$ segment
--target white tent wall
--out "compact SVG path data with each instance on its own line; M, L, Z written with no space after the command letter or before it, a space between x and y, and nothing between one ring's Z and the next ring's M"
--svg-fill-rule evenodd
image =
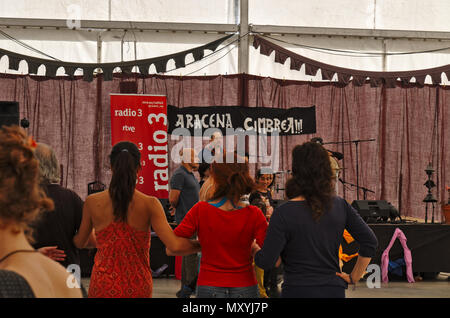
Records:
M440 31L450 31L450 25L448 19L450 12L450 2L446 0L356 0L304 0L300 1L284 0L249 0L249 22L253 24L270 25L281 25L373 29ZM14 18L69 19L74 13L74 6L80 7L81 19L88 20L147 21L170 22L229 23L238 23L236 11L239 0L163 0L48 0L44 1L30 0L0 0L0 16Z
M179 32L175 33L171 32L104 32L102 35L102 62L132 61L130 60L149 58L161 56L183 51L200 46L218 39L225 36L221 34L183 33ZM230 47L223 47L234 40L230 39L218 47L217 54L210 51L205 51L205 58L190 65L187 65L195 60L190 54L186 57L185 62L187 66L183 68L176 69L174 60L168 61L166 75L197 75L232 74L237 73L237 43L230 44ZM156 72L154 65L150 65L149 74L155 74Z
M123 20L146 21L169 22L181 22L190 23L194 22L201 23L236 23L235 8L238 5L238 1L232 0L185 0L181 1L177 0L166 0L162 1L154 0L149 1L135 0L128 1L120 0L111 0L111 19L120 21Z
M107 20L109 17L109 4L110 0L47 0L43 1L33 0L2 0L0 3L0 17L17 18L57 19L67 19L72 18L74 14L80 13L82 19L89 20Z
M70 19L116 21L129 21L130 30L65 30L10 27L0 29L15 38L58 59L73 62L117 62L148 58L174 53L208 43L222 36L216 33L177 31L143 31L133 30L133 22L215 23L239 24L239 0L215 0L211 1L189 0L183 1L101 0L95 1L83 0L50 0L43 2L32 0L0 0L0 18L67 19L71 23ZM352 0L332 1L248 0L250 30L252 25L266 25L303 26L321 28L351 28L367 30L398 30L450 32L450 25L447 20L450 14L450 2L446 0L421 1L417 0ZM389 55L393 53L425 51L450 47L450 40L426 39L400 39L344 36L279 35L272 33L271 37L284 41L275 43L297 53L321 62L342 67L370 71L406 71L440 66L450 64L450 49L431 53L400 55ZM204 60L174 71L174 61L168 63L168 75L209 75L238 73L238 57L237 42ZM321 80L320 73L314 77L305 75L303 71L290 71L289 60L283 65L273 63L274 58L261 55L252 47L250 38L248 73L257 75L299 80ZM0 36L0 47L23 54L42 57L6 38ZM7 57L0 59L0 72L17 73L27 73L26 63L22 62L18 72L9 71ZM301 48L300 45L326 49L322 50ZM346 52L331 52L330 50L358 51L354 54ZM379 55L369 55L364 52L379 53ZM449 83L443 74L443 84ZM152 65L150 73L157 72ZM61 68L57 74L64 74ZM188 56L186 63L192 62ZM40 75L44 74L41 66ZM382 53L388 53L383 58Z
M372 71L381 71L383 62L381 56L367 56L361 57L361 54L352 54L301 48L298 46L305 46L331 49L336 50L352 50L364 52L377 52L381 51L381 44L379 40L366 39L362 40L350 38L337 38L304 36L298 37L294 35L281 36L271 35L268 40L289 50L296 53L315 60L335 66ZM275 51L269 56L261 55L258 50L251 46L250 53L251 53L249 61L250 65L250 73L256 75L272 77L283 79L322 81L320 70L315 76L305 75L304 65L299 71L294 70L290 70L290 61L289 57L283 65L274 62ZM282 41L278 43L275 39Z
M448 20L450 13L450 1L446 0L341 0L305 0L301 1L283 0L249 0L249 23L264 25L281 25L300 26L345 28L399 30L444 31L450 31Z
M435 50L443 48L448 48L442 51L415 54L399 55L390 55L387 59L387 63L386 67L387 71L394 71L413 70L437 67L444 65L450 64L450 41L426 40L428 41L420 40L402 40L398 39L394 40L386 40L387 51L392 52L415 52Z
M448 21L450 14L450 1L444 0L429 0L425 1L415 0L373 0L376 4L376 16L374 28L398 30L412 30L439 31L450 32L450 27Z
M97 37L95 33L81 30L77 31L67 30L55 30L23 29L11 28L3 30L9 35L57 59L69 62L95 63L97 59ZM49 59L49 58L31 50L27 49L15 42L0 36L0 48L14 52L36 57ZM21 61L18 71L8 70L8 58L4 55L0 60L0 73L27 74L28 70L27 62ZM45 75L44 66L41 66L38 71L38 75ZM63 75L65 70L59 69L56 75ZM81 75L83 71L77 71L76 75Z
M47 0L43 1L33 0L0 0L0 17L19 18L60 19L70 19L79 14L82 20L144 21L165 22L177 22L218 23L236 23L236 8L239 2L235 0L182 0L102 0Z
M332 1L334 0L316 1L301 1L279 0L275 1L267 0L249 0L250 23L265 25L285 25L298 26L321 27L358 28L372 28L373 24L374 4L374 0L359 0L361 1L348 0Z
M191 33L187 37L187 33L155 32L110 31L106 32L75 30L53 30L19 29L10 28L4 31L9 35L55 58L69 62L97 63L97 45L98 36L101 36L101 62L115 62L156 57L186 50L211 42L224 36L220 34L209 34ZM216 53L182 69L175 69L174 61L170 60L167 66L167 75L175 75L232 74L237 73L237 54L236 43L220 51L218 51L231 41L227 41L217 49ZM48 58L38 53L27 49L13 41L5 38L0 38L0 48L27 55L43 58ZM0 73L27 74L28 68L26 62L21 62L18 71L8 70L8 59L5 55L0 61ZM194 61L193 57L189 55L185 59L186 64ZM44 67L40 66L38 75L45 75ZM150 74L157 72L152 64L150 68ZM64 70L60 68L56 75L64 75ZM81 75L83 71L79 70L74 75ZM206 51L205 56L210 55L212 51Z
M148 58L179 52L213 41L223 36L219 34L158 32L110 31L105 32L77 30L53 30L17 29L10 28L5 30L8 34L49 55L68 62L82 62L95 63L97 59L97 38L101 35L101 62L114 62ZM319 36L298 36L291 35L283 36L271 35L269 40L303 56L336 66L369 71L403 71L430 68L450 64L450 49L437 52L400 55L388 55L384 61L381 52L383 52L383 40L366 38L365 39ZM199 75L232 74L237 73L238 52L236 43L224 48L231 40L220 46L223 50L184 68L176 69L172 59L167 66L167 75ZM258 50L250 46L249 59L249 74L297 80L321 80L320 72L314 77L303 74L305 69L298 71L290 70L289 58L284 65L274 63L274 53L269 57L261 55ZM426 40L411 40L392 39L384 41L387 53L418 52L450 47L450 41ZM43 56L27 49L12 41L5 38L0 38L0 48L42 58ZM8 59L5 55L0 61L0 72L26 74L28 69L25 62L21 62L19 71L8 71ZM320 50L313 48L360 52L351 53ZM444 85L450 83L443 73L442 77ZM380 55L366 55L365 52L380 52ZM185 63L190 63L193 59L188 56ZM157 73L153 65L149 73ZM61 76L65 72L60 69L57 74ZM45 74L42 66L39 75ZM311 48L300 48L307 45ZM77 75L83 74L78 70ZM429 78L426 83L431 83Z

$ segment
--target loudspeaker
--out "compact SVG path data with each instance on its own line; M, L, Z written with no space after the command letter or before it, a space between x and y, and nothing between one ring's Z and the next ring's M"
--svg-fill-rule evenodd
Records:
M0 128L3 126L19 125L19 104L18 102L8 101L0 101Z
M351 204L357 211L366 223L377 223L386 222L391 215L391 210L392 206L388 202L384 200L356 200Z

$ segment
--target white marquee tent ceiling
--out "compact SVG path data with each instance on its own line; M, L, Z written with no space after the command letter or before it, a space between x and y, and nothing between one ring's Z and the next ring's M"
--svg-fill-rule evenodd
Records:
M46 57L22 46L28 45L59 60L86 63L127 61L166 55L193 48L215 40L224 36L216 32L188 31L189 27L201 23L206 26L225 27L238 33L240 21L240 1L236 0L158 0L49 0L45 1L27 0L0 0L0 32L0 48L42 58ZM321 62L342 67L371 71L405 71L436 67L450 64L450 0L340 0L305 1L273 0L248 0L248 20L250 32L263 32L267 39L296 53ZM239 73L239 51L236 41L219 52L184 68L176 69L172 60L168 65L168 75L206 75ZM252 40L250 36L249 43L248 73L279 78L303 80L320 80L320 76L313 77L305 75L303 70L293 71L289 69L289 60L283 65L274 63L274 56L264 56L251 46ZM74 26L79 19L82 29L71 30L66 27L49 27L42 21L42 30L37 19L48 19L53 26L62 21ZM141 30L138 26L139 22L169 23L166 30ZM118 21L127 21L128 29L98 29ZM8 69L7 56L0 59L0 72L15 73ZM86 29L82 26L87 20L99 22L99 28ZM27 66L25 62L21 62L18 74L27 74ZM443 83L449 83L448 79L443 74ZM180 23L188 24L186 28L180 27ZM6 38L5 34L21 42ZM150 73L157 71L150 68ZM190 63L188 55L186 63Z

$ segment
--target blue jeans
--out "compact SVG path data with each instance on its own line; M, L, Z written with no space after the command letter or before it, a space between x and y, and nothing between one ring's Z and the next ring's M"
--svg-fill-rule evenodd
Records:
M198 285L197 288L197 298L259 298L259 293L257 285L246 287L224 287L206 286L202 286Z

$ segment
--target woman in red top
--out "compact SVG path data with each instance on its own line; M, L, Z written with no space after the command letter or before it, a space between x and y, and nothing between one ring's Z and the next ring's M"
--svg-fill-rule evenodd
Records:
M79 248L84 248L94 228L96 233L97 247L97 252L91 277L88 296L104 298L110 297L117 298L141 298L152 297L152 279L149 256L150 246L150 227L152 227L164 244L171 249L175 249L177 254L192 254L200 250L198 243L182 238L177 237L168 223L161 204L158 199L144 194L135 189L138 170L140 169L140 154L138 148L132 142L120 142L113 147L110 157L112 172L112 179L108 190L90 195L86 200L83 207L83 215L80 230L74 238L75 245Z
M240 197L251 192L256 185L249 174L248 163L237 163L238 156L234 155L234 163L211 163L211 176L214 182L214 193L212 199L208 202L199 202L190 210L181 223L175 230L176 235L186 238L192 237L196 232L202 249L202 255L198 279L197 298L204 298L220 297L235 298L243 297L248 298L255 298L259 297L256 278L252 264L252 244L255 239L258 244L263 243L267 227L267 222L261 210L254 206L247 206L240 202ZM226 154L224 154L224 162L226 162Z

